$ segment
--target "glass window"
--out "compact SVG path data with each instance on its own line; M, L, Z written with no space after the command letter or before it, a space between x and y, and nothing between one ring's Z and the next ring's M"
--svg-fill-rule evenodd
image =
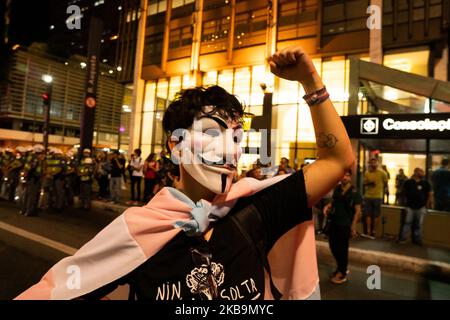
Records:
M175 97L175 96L181 89L181 76L176 76L178 77L172 77L170 80L169 97L168 96L169 101L172 101Z
M202 82L204 86L211 85L216 85L217 83L217 71L211 71L204 73L203 78L203 82Z
M141 143L144 144L151 144L152 142L153 131L154 113L152 112L145 112L143 115L142 124L141 139Z
M348 100L348 87L346 84L348 81L348 76L346 73L346 59L337 57L329 61L324 61L322 65L322 77L323 81L326 85L328 91L330 95L330 99L334 102L334 105L339 114L340 115L344 115L345 111L344 108L345 104Z
M157 110L164 110L167 106L167 102L168 96L167 98L168 92L168 81L165 79L161 79L158 81L157 88L157 97L156 106Z
M442 6L440 2L439 4L430 6L429 17L432 18L440 18L442 15Z
M148 15L153 15L157 13L158 11L158 1L153 0L155 1L150 1L148 8ZM127 22L129 22L128 20Z
M314 35L316 30L315 26L317 17L318 5L318 1L295 1L289 0L280 2L278 22L278 36L279 40L285 40Z
M426 166L426 156L423 154L411 154L389 153L380 153L381 162L380 169L384 168L381 166L385 166L385 170L388 175L388 191L385 195L386 199L389 199L389 204L394 204L399 200L395 198L397 192L395 187L395 183L396 177L400 169L403 169L406 176L409 177L414 173L414 169L418 167L425 170Z
M212 42L220 40L228 37L230 18L231 17L224 17L219 19L207 21L203 23L203 27L202 31L203 35L202 38L202 42Z
M428 70L429 50L417 50L413 51L398 53L388 53L384 55L384 59L383 64L388 67L399 70L420 75L424 76L428 76Z
M399 105L398 109L392 110L387 107L382 105L378 105L378 113L404 113L406 112L411 113L428 113L430 108L430 102L428 98L421 96L385 85L380 85L380 84L369 81L370 89L376 96Z
M167 2L166 0L162 0L158 2L158 13L160 13L166 11L167 7Z
M195 84L194 79L191 79L191 76L189 74L185 74L184 76L183 74L183 80L182 89L190 88L195 86Z
M223 70L219 72L218 77L218 85L225 89L226 90L230 93L233 93L233 69L226 69L228 70Z
M204 4L204 10L207 10L219 8L225 6L227 6L231 5L231 0L206 0Z
M331 35L347 31L364 30L366 29L367 14L366 9L369 4L369 0L362 0L346 1L340 0L342 1L334 1L330 3L324 3L323 8L322 32L326 35ZM383 3L390 2L388 1L384 1Z
M298 115L298 109L297 105L291 104L293 105L287 105L275 106L274 108L277 114L277 139L276 144L277 148L282 148L287 149L291 148L293 143L295 143L297 137L296 132L297 123Z
M154 143L156 145L165 145L165 136L162 125L163 112L155 112L154 115L154 126L155 124L154 133L155 131L154 138L155 138Z
M165 79L159 79L157 86L157 96L158 98L167 99L168 91L168 81Z
M180 28L172 29L170 30L169 43L169 48L170 48L174 49L179 47L188 46L192 44L192 40L193 36L192 31L192 27L190 26L185 26Z
M144 65L159 64L160 64L161 60L162 51L163 33L158 33L156 34L150 35L146 37L145 41L144 56Z
M145 90L145 94L144 105L143 110L144 112L153 111L155 107L155 97L156 83L154 82L148 82L146 85Z
M219 17L212 20L203 21L202 32L202 39L201 54L205 53L221 51L226 51L227 47L229 29L231 19L229 9L222 9L221 12L222 17Z
M275 90L274 95L274 104L299 103L299 83L295 81L289 81L284 79L278 78L278 88Z
M324 6L323 11L323 22L326 23L340 21L345 19L344 10L344 4L342 3L337 3L339 4L332 5L328 5Z
M314 142L316 141L315 137L315 133L313 123L312 121L310 108L306 103L302 102L299 106L298 125L298 141L307 142Z
M180 7L184 5L184 0L172 0L172 8L175 8Z
M450 113L450 104L436 100L432 100L431 112L434 113L443 113L445 112Z
M148 10L148 14L149 16L152 15L166 11L167 7L167 1L165 0L151 0L150 2L149 0ZM175 1L177 0L173 0Z
M234 79L234 85L233 94L237 96L240 102L247 106L250 104L250 83L251 83L250 79L251 77L250 68L246 67L248 68L240 68L235 70Z
M264 9L250 11L248 12L236 14L235 21L235 36L234 47L241 47L247 45L253 45L265 42L265 33L267 22L267 12L266 8L262 8Z
M265 82L265 67L266 66L263 65L259 66L254 66L252 69L251 93L250 98L250 104L253 105L261 105L263 104L264 96L263 90L261 88L261 83ZM250 111L256 115L260 115L259 113L255 113L254 111ZM262 112L262 107L261 109L261 114Z

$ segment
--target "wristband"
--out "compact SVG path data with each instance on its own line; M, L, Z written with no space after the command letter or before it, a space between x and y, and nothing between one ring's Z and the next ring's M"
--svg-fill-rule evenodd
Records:
M326 89L326 87L323 87L323 88L303 96L304 101L305 100L309 107L320 104L327 100L329 98L329 94Z

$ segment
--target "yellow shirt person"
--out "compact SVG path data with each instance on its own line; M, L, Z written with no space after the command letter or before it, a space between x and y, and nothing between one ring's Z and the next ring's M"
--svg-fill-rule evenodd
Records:
M379 169L374 170L376 171L366 171L364 175L364 182L365 188L364 197L367 198L378 199L382 199L383 197L384 186L386 185L388 181L386 173Z

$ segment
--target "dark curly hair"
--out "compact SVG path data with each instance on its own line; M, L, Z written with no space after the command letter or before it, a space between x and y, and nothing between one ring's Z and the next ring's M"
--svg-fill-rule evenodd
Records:
M168 107L164 115L162 123L164 131L169 135L177 129L187 129L191 127L195 118L203 112L203 107L210 105L215 107L210 113L218 112L222 116L236 120L238 120L244 115L244 107L235 96L229 93L220 86L209 86L207 87L197 87L183 90L178 93Z

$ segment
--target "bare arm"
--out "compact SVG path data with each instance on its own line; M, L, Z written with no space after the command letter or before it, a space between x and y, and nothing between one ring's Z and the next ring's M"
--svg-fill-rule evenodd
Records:
M315 132L318 151L318 160L312 164L304 168L304 172L308 199L308 205L311 207L336 185L343 176L346 170L353 165L355 158L353 154L349 138L343 124L330 99L328 99L320 104L312 106L310 109ZM269 58L269 63L271 68L271 72L279 77L289 80L298 81L302 84L306 94L322 89L324 85L308 55L299 47L290 47L279 51Z

